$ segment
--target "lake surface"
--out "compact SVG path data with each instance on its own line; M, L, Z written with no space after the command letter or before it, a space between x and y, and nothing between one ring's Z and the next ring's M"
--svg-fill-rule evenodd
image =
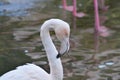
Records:
M106 6L107 4L110 8L106 11L100 9L101 23L102 25L106 26L109 30L111 34L107 37L103 37L98 35L98 34L94 29L94 11L93 4L92 0L89 1L87 0L78 1L77 4L78 12L80 11L84 12L88 15L86 17L80 18L73 17L71 12L67 11L65 11L62 7L62 0L0 0L0 75L4 74L4 73L14 69L18 66L23 65L27 63L33 63L42 67L47 71L49 72L49 67L45 52L43 46L39 37L39 31L40 27L45 20L52 18L58 18L66 21L70 24L71 28L71 34L70 39L71 45L70 52L62 57L62 61L64 69L64 80L120 80L120 14L120 1L118 0L106 0ZM59 48L59 42L53 34L52 38L57 48ZM72 0L69 0L71 1L67 3L70 5Z

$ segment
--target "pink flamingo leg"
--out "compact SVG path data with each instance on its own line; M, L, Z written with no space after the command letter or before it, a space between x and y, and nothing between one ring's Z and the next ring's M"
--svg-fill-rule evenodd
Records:
M62 0L63 8L65 9L67 5L66 4L66 0Z
M95 28L98 32L100 28L100 27L99 14L98 8L98 4L97 0L94 0L94 4L95 14Z
M107 30L109 29L104 26L100 26L99 13L98 8L98 4L97 0L94 0L94 4L95 14L95 28L98 32L100 36L105 37L109 36L110 34L109 30Z
M76 0L73 0L73 16L79 17L83 17L87 15L86 14L82 12L77 13L76 2Z
M73 6L67 6L66 0L62 0L63 8L68 11L72 11L71 12L73 11Z
M100 9L104 11L108 11L109 6L106 6L105 4L105 0L98 0L99 5Z

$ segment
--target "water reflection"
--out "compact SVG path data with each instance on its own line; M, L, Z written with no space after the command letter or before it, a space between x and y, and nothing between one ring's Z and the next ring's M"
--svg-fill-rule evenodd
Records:
M77 20L75 16L73 16L73 22L72 20L73 24L73 29L76 30L77 29L76 20Z
M117 50L109 50L105 51L100 49L105 45L102 44L106 44L107 45L109 43L107 39L108 38L101 37L98 32L94 29L93 31L94 35L93 39L94 41L94 51L92 53L94 54L87 55L89 54L85 53L84 52L79 50L78 54L76 51L71 54L73 56L78 55L75 58L81 55L81 56L85 56L84 57L82 60L78 60L81 58L77 58L77 60L75 59L70 63L72 63L71 68L72 66L72 71L69 72L69 70L67 74L70 74L65 76L71 77L74 76L81 76L83 79L88 80L95 80L104 79L102 80L107 79L111 79L115 80L119 79L119 73L115 71L114 73L115 66L119 65L120 61L119 63L118 60L117 56L111 56L111 57L110 59L110 55L113 55L119 51L119 49ZM88 33L88 34L90 33L86 31L89 31L87 30L82 31L85 33L83 34ZM78 34L80 35L75 37L83 36L85 35L82 35ZM87 56L92 56L88 58L87 57ZM77 50L79 49L81 48L77 48ZM87 52L90 53L90 51ZM115 68L118 69L118 68L119 67ZM68 73L72 72L71 73L71 74ZM78 27L77 29L79 29ZM77 31L76 29L75 31Z
M23 16L27 14L28 14L27 11L24 10L31 8L33 4L33 0L24 0L26 1L22 0L23 1L19 0L8 0L6 1L1 1L0 3L3 5L0 5L0 15L13 16L18 16L22 15Z

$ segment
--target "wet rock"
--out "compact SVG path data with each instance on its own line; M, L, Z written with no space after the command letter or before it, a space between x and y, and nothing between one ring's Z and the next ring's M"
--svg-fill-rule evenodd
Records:
M100 69L103 69L107 67L105 66L107 65L102 64L98 65L99 70Z
M109 62L105 62L105 63L107 66L111 66L115 64L113 61L107 61Z

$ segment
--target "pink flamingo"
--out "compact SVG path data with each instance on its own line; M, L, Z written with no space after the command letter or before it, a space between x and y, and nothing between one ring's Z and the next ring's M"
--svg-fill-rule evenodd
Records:
M100 26L99 13L98 8L98 4L97 0L94 0L94 4L95 14L95 28L99 34L100 36L105 37L109 36L110 34L109 30L107 30L109 29L104 26Z
M63 7L65 10L73 12L73 16L79 17L83 17L87 15L86 14L82 12L77 13L77 9L76 4L77 3L76 0L73 0L73 6L67 6L66 0L62 0L63 4Z

